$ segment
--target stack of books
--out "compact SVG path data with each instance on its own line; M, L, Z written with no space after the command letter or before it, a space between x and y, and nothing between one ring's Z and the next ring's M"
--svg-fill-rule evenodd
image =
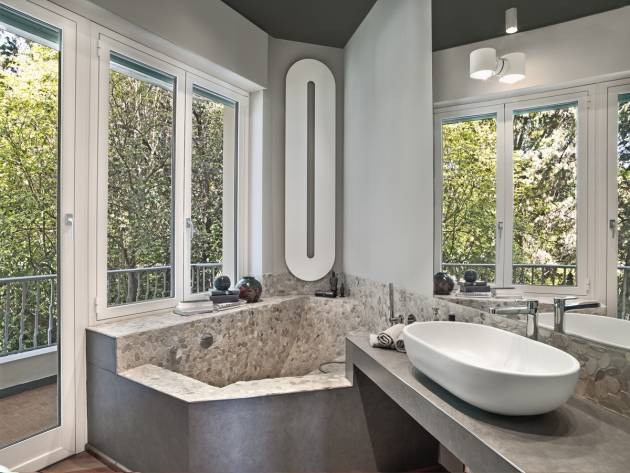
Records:
M213 289L210 294L210 300L215 304L238 303L240 294L239 290L221 290Z

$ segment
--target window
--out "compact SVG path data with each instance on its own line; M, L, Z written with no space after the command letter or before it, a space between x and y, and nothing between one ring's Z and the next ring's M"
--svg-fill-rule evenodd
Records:
M186 286L188 294L196 294L208 291L212 287L214 278L222 272L235 279L235 224L234 199L236 171L237 133L237 103L194 83L192 87L190 140L191 144L190 159L190 213L187 221L189 244L187 255L190 263L189 282Z
M99 198L98 204L97 281L97 320L172 308L180 300L200 297L209 290L218 274L228 274L234 282L238 275L238 246L237 219L239 215L238 177L245 133L241 125L247 112L247 98L215 83L140 50L101 35L99 42L98 172Z
M614 252L614 262L609 263L614 274L614 283L610 285L615 289L613 297L609 297L609 305L611 306L616 303L619 316L627 318L630 311L630 86L624 86L622 94L617 90L613 90L612 103L614 118L610 124L614 124L613 137L613 157L615 166L611 167L614 172L612 188L616 187L614 206L613 210L616 214L616 219L611 219L609 223L612 234L612 240L615 245Z
M513 273L513 283L523 285L575 286L577 269L577 102L534 109L516 110L513 117L513 238L512 243Z
M496 208L497 136L497 119L495 114L477 117L445 120L442 124L442 265L445 270L461 278L467 268L475 268L484 280L494 282L496 274L496 240L495 236Z
M517 102L495 107L481 107L466 113L446 113L436 117L438 160L440 172L437 177L440 198L437 241L438 267L460 278L466 269L476 269L482 279L496 283L499 287L536 286L539 292L559 286L583 291L586 285L583 268L585 258L585 186L580 183L585 165L579 151L585 149L586 129L583 117L585 93L564 101L560 98Z
M113 52L110 56L109 93L107 250L107 305L112 306L173 297L173 255L174 128L175 78Z

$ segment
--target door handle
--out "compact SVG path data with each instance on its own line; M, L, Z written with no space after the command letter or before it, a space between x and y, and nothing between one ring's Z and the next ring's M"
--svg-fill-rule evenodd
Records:
M609 228L611 232L611 237L614 238L616 237L617 229L617 224L616 219L610 219L609 222Z
M498 239L501 239L504 227L504 223L500 221L501 222L497 222L497 227Z

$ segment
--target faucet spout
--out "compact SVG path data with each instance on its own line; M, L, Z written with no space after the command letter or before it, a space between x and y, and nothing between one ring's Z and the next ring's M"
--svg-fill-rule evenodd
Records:
M526 336L534 340L538 340L538 308L539 304L537 300L523 300L523 305L510 307L490 307L490 314L505 315L527 314L527 321Z
M582 302L578 302L570 304L567 304L567 302L576 300L577 298L573 296L568 297L554 298L554 330L559 333L565 334L565 313L569 311L574 311L583 309L596 308L600 308L600 303L595 301Z

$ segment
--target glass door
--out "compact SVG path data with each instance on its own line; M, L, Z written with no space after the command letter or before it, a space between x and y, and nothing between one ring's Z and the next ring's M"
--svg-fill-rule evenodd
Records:
M630 84L623 86L610 88L608 98L608 125L609 213L608 264L607 305L609 309L609 315L616 315L621 318L629 319L630 313Z
M33 470L74 453L74 367L73 250L74 57L75 25L27 2L15 1L8 5L0 3L0 239L0 401L0 464L12 469Z

